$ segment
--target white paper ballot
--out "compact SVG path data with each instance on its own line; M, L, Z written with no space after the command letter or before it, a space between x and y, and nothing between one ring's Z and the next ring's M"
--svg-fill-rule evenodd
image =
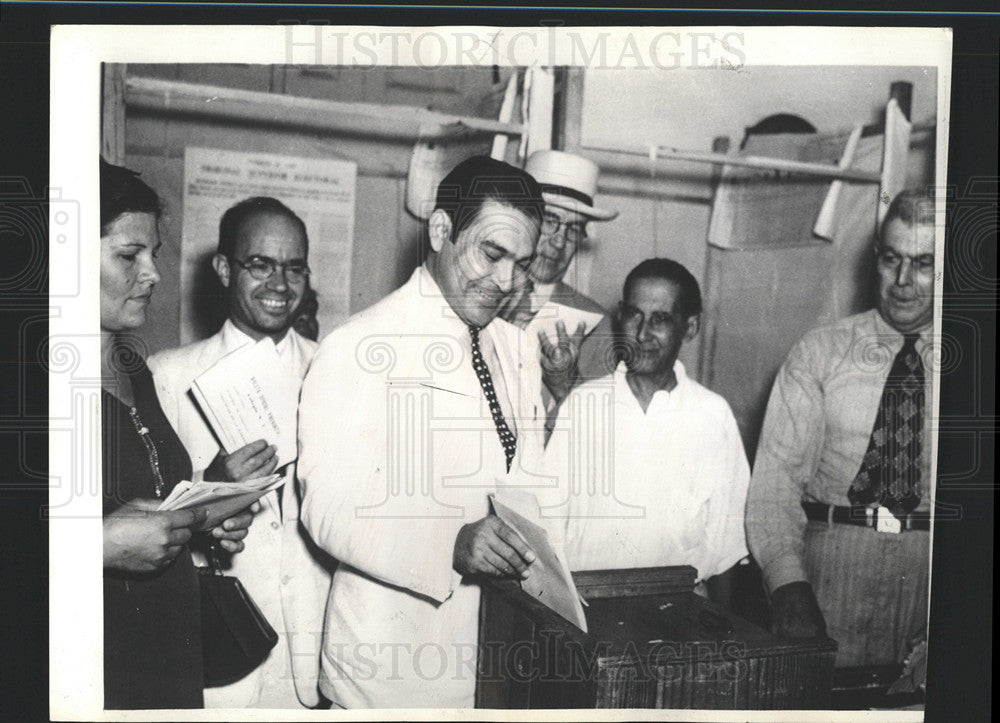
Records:
M157 509L161 511L167 511L203 507L208 510L208 517L199 529L204 530L211 528L244 509L268 492L283 485L286 479L277 473L269 476L238 482L201 481L197 482L183 481L178 483Z
M296 426L300 380L285 368L278 356L274 342L269 336L258 342L246 345L224 357L195 380L190 391L227 454L261 438L276 446L279 468L293 461L297 458Z
M492 493L489 497L494 511L501 520L515 530L524 541L537 554L537 559L531 565L529 578L519 581L523 590L587 633L587 624L580 597L573 581L567 564L550 543L548 534L544 528L532 522L497 499Z

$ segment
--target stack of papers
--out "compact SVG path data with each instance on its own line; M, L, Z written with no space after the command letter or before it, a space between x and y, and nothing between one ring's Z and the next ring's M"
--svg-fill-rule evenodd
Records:
M296 427L298 398L302 380L284 368L278 356L274 341L265 336L260 342L246 345L227 355L194 380L190 391L226 453L230 454L249 443L262 439L277 447L278 467L285 466L297 458Z
M189 481L180 481L157 509L161 511L169 511L202 507L208 510L208 519L200 526L199 530L206 530L215 527L223 521L241 511L270 491L284 484L285 478L277 473L268 476L239 482L215 482L201 481L193 483Z
M528 578L520 581L522 590L560 615L587 633L587 623L581 603L581 598L576 588L566 562L554 549L544 528L536 524L498 500L496 495L491 494L490 499L495 513L505 523L517 532L522 539L536 554L536 560L529 566L530 574Z

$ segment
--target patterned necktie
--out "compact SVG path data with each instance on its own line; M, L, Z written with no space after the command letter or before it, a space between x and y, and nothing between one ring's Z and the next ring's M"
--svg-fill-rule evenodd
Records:
M912 511L920 501L921 463L923 448L924 405L925 398L923 365L915 347L918 334L905 334L903 346L894 361L886 381L868 447L859 471L847 494L853 504L867 505L877 501L896 515L906 514Z
M479 327L469 326L472 345L472 363L482 389L486 397L497 432L505 453L507 470L509 472L516 450L516 438L509 428L504 418L495 390L490 373L481 351L479 340Z

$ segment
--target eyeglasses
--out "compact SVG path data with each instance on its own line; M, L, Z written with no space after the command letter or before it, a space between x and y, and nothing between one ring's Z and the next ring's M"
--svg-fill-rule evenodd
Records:
M544 213L541 226L541 232L545 235L549 236L557 234L561 229L565 229L564 238L571 243L579 243L587 238L586 227L586 221L564 221L554 214L550 213Z
M904 259L909 259L912 268L919 272L929 273L934 271L935 258L933 254L924 254L917 256L899 254L890 249L876 246L875 251L878 265L882 268L889 270L895 270L901 265Z
M298 260L281 263L270 257L254 255L248 258L246 262L229 256L229 260L235 263L249 272L252 278L261 281L269 279L279 267L283 270L286 281L293 283L297 283L307 279L311 272L307 264Z

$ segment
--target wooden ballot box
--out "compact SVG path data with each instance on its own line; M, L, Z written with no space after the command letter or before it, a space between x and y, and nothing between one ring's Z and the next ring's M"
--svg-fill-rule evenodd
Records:
M784 640L693 593L696 571L689 566L572 573L575 584L588 605L584 608L589 629L586 634L523 591L517 581L493 579L484 583L480 614L479 652L476 703L479 708L634 708L781 709L823 709L829 705L836 645L833 640Z

